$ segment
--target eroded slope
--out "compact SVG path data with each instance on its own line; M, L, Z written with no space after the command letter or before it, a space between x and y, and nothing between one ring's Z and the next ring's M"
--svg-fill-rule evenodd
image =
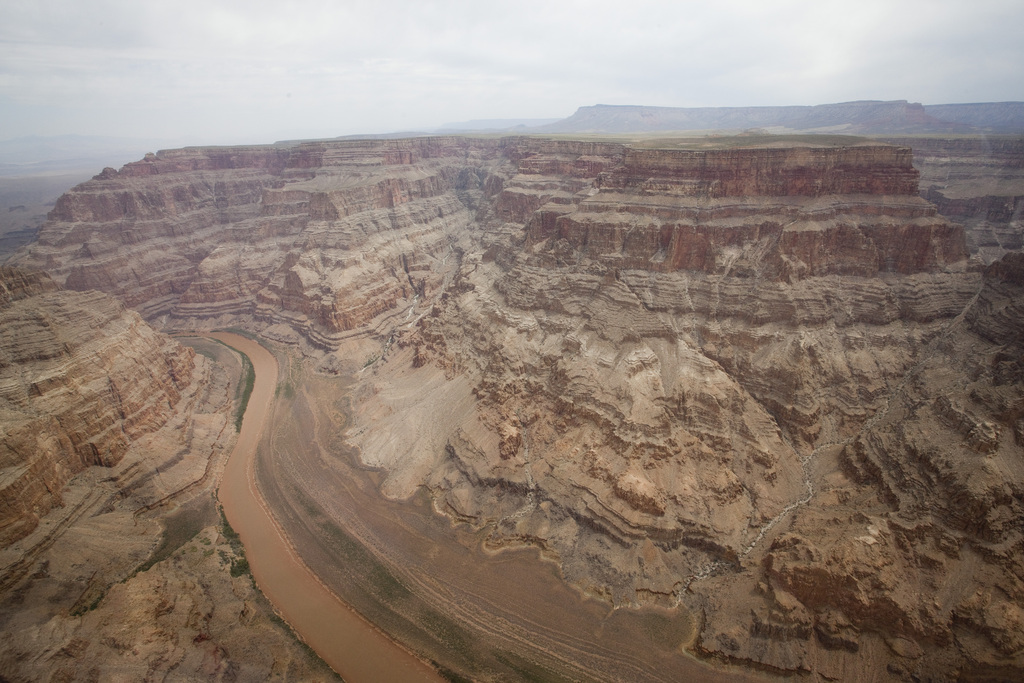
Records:
M916 177L904 152L890 148L669 154L565 144L534 150L505 183L475 247L464 250L459 273L441 301L398 338L399 352L378 369L360 409L365 430L354 434L368 462L391 470L385 489L402 496L424 478L435 492L439 509L476 524L494 524L491 544L536 543L559 559L566 578L615 603L682 602L709 615L700 650L781 670L812 670L843 677L860 665L946 675L969 662L1019 668L1014 619L965 617L976 590L995 590L1014 605L1017 567L1013 551L983 556L973 580L950 581L943 608L924 607L920 595L966 570L960 563L934 564L929 574L910 569L935 560L932 548L950 533L955 547L1020 546L1010 520L1019 519L1020 443L1013 438L1022 387L1013 372L993 381L984 372L993 357L1019 359L1019 335L1004 330L996 344L979 339L980 307L988 301L1004 327L1021 293L969 266L962 232L916 195ZM890 422L898 435L914 428L914 447L874 446L886 458L913 463L909 474L894 463L856 464L864 443ZM950 432L896 409L913 387ZM835 541L848 550L802 550L788 533ZM955 520L990 514L1007 538ZM986 388L982 405L968 410L956 401L973 394L964 376ZM889 550L876 565L846 554L862 546ZM881 542L881 521L918 540ZM892 494L916 480L918 504L908 505ZM960 440L984 441L988 460L979 462ZM924 372L933 366L955 374L944 380ZM790 555L804 563L802 571L785 564ZM921 658L942 649L941 659Z

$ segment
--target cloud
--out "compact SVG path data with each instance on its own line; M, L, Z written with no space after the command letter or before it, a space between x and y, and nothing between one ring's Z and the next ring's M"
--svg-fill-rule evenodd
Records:
M565 117L579 106L598 103L676 106L729 106L821 103L857 99L908 99L927 103L1024 99L1024 48L1015 34L1024 15L1020 2L884 0L797 2L558 2L479 3L461 1L367 3L193 0L164 3L52 0L0 0L0 108L6 135L69 133L150 135L230 142L422 128L470 118Z

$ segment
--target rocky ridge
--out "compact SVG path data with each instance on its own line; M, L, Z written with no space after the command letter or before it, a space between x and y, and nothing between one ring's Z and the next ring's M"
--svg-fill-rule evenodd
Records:
M1021 650L1015 640L1019 541L1010 519L1020 519L1019 338L1014 316L1021 297L1011 256L985 270L969 258L963 230L918 195L918 177L906 148L856 142L839 145L643 145L542 139L421 138L242 149L171 151L102 175L67 194L22 262L46 267L70 286L103 286L166 325L245 324L276 340L305 341L323 370L356 376L351 432L366 464L385 469L384 492L402 498L426 483L439 510L462 522L490 529L491 548L531 544L558 561L566 579L614 605L681 604L706 616L697 651L774 670L841 677L860 666L900 675L948 675L967 666L1019 671ZM937 607L923 604L919 595L943 590Z
M46 270L70 289L96 288L116 295L149 319L167 319L178 325L209 325L211 320L235 321L242 318L294 328L315 344L334 349L347 332L362 326L379 326L375 319L432 292L440 282L439 270L451 248L446 233L466 228L473 216L456 195L462 186L479 182L472 169L497 155L498 144L475 144L455 137L400 142L386 141L344 144L311 143L290 147L171 150L102 174L62 196L37 242L19 262Z
M917 196L916 177L905 150L878 150L616 154L614 147L553 144L522 159L496 199L476 252L464 251L460 270L441 300L398 343L399 352L378 368L361 408L360 423L381 425L353 435L369 462L394 472L385 486L398 496L425 476L441 510L475 524L492 524L491 545L530 543L557 557L566 578L614 604L683 603L708 615L697 650L726 659L841 678L871 663L883 675L947 675L968 662L1007 671L1021 666L1010 602L993 604L996 616L964 618L977 590L1017 595L1016 532L1005 524L1019 516L1020 444L1011 438L1021 387L1014 378L986 403L941 419L960 431L918 428L915 450L943 460L944 490L916 456L909 465L856 465L858 446L892 420L901 434L903 413L894 409L912 385L943 412L941 395L957 396L963 380L921 379L925 367L956 367L969 378L1006 350L987 346L980 359L963 351L982 342L963 316L991 296L997 311L1020 298L1020 291L1002 290L969 263L962 230ZM929 580L913 567L933 559L933 544L982 545L990 541L1002 550L987 557L977 579L952 582L930 621L921 622L919 592L962 570L959 563L934 564ZM968 436L1000 459L979 469L960 465L959 439ZM992 515L1001 537L955 520L982 511ZM802 549L800 539L842 538L843 550ZM901 491L918 481L921 503L903 504L887 490ZM444 451L445 457L427 466L413 454ZM848 553L866 545L878 552L870 561ZM449 407L441 425L430 405ZM952 361L969 357L979 363L968 368ZM938 490L944 513L931 513ZM899 541L882 535L886 519ZM901 472L899 483L886 483L886 473ZM986 493L992 485L1010 486L1003 494ZM1012 333L998 342L1020 348Z

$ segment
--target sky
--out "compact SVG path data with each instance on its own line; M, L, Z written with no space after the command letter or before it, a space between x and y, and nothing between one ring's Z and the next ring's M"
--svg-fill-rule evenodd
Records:
M809 105L865 99L939 103L1024 100L1024 3L1020 0L664 1L419 1L273 0L0 0L0 141L32 135L97 135L167 140L176 144L235 144L437 128L446 123L479 119L562 118L587 105L714 106Z

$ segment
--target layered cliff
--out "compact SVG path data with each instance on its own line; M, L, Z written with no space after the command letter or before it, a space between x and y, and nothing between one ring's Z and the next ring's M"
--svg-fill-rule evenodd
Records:
M888 658L887 673L901 679L1013 679L1022 667L1021 560L1024 539L1018 522L1024 514L1021 464L1024 400L1021 258L1016 253L987 269L977 301L935 338L887 399L854 436L815 452L817 494L795 514L789 528L770 542L749 582L715 579L712 590L750 590L763 597L751 608L720 610L710 618L701 647L730 656L755 659L783 669L810 670L846 678L865 660ZM749 640L737 639L737 620L748 624Z
M391 472L384 489L403 496L424 479L435 492L437 506L457 519L491 527L491 547L533 543L558 560L566 578L613 604L684 604L707 615L697 650L729 660L754 662L771 670L848 676L856 669L945 676L968 663L1006 673L1022 666L1012 607L1017 590L1017 532L1020 443L1014 438L1021 383L1007 361L1019 355L1010 322L1022 293L969 263L962 229L917 195L916 176L905 150L890 148L751 150L623 150L612 145L548 143L527 150L480 221L486 228L459 253L460 269L442 297L397 342L366 384L354 437L368 462ZM922 605L920 597L971 565L978 577L948 582L939 607ZM998 324L1003 332L996 342L979 341L980 331ZM959 548L955 559L939 562L933 549ZM941 422L916 424L915 412L930 410Z
M820 275L827 271L866 275L888 270L909 273L960 258L956 227L937 219L931 206L912 197L917 179L907 151L883 146L747 150L641 149L618 144L444 138L411 140L305 144L292 147L187 149L162 152L113 172L112 168L61 197L36 243L15 262L46 270L70 289L94 288L112 293L151 319L167 317L185 324L243 319L290 325L316 343L331 348L360 326L382 327L382 321L436 291L444 280L456 236L475 230L476 211L493 209L497 217L526 223L529 244L554 236L585 241L589 250L605 250L603 261L612 267L704 270L709 253L742 270L729 249L744 242L749 231L757 229L762 246L782 240L777 257L759 267L773 270L772 279ZM860 240L837 261L834 244ZM807 256L797 264L784 255L791 251ZM950 253L931 253L933 243Z
M205 148L165 151L117 171L109 169L61 197L36 243L18 262L46 270L69 289L93 288L112 293L150 319L166 318L188 325L244 319L287 324L321 346L335 347L347 331L363 326L436 289L450 247L448 234L468 227L473 215L458 193L481 182L477 171L498 153L498 144L473 144L453 137L400 142L310 143L293 147Z
M62 290L44 274L0 267L0 633L0 669L9 681L133 679L174 676L190 680L262 680L274 674L297 680L337 680L333 673L295 639L247 575L239 576L240 544L218 517L213 494L234 436L236 383L241 366L227 347L190 340L202 350L202 356L155 331L110 295Z
M3 425L0 452L2 507L0 511L0 545L6 545L30 532L53 505L61 505L63 485L77 473L92 465L111 466L117 464L133 441L163 425L181 400L183 389L193 382L193 353L151 329L140 317L114 298L98 292L62 291L47 275L3 267L0 271L0 421Z
M856 670L938 676L970 665L1019 672L1023 652L1017 640L1020 472L1019 265L1011 257L985 271L969 257L964 231L922 197L908 148L855 140L676 140L639 143L530 139L425 138L412 140L305 143L289 147L170 151L102 175L67 194L22 262L46 267L69 287L104 287L168 326L244 325L280 341L302 342L321 372L351 375L352 423L347 435L366 465L383 470L382 490L401 499L426 486L438 511L486 532L489 549L531 544L559 563L565 579L614 605L682 606L706 617L694 648L707 655L785 672L812 671L839 678Z
M942 138L927 137L890 139L895 143L914 147L914 164L921 172L920 190L922 196L935 205L943 216L964 225L969 249L987 262L995 261L1005 253L1024 249L1024 137L989 135Z

